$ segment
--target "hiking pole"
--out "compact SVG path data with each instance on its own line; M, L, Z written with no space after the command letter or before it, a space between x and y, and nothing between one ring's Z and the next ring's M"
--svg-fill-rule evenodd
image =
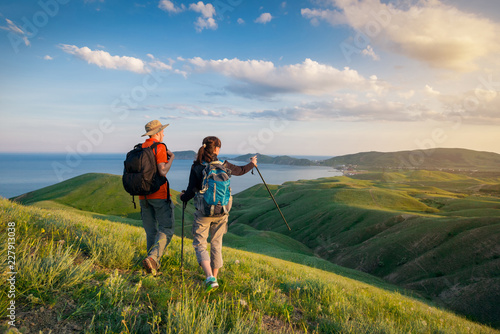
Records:
M183 259L184 241L184 214L187 202L183 202L182 217L182 222L181 239L181 265L180 267L182 270L183 266Z
M281 215L282 218L289 230L291 231L291 229L288 224L276 201L269 188L264 179L257 166L255 166L255 167L265 186L267 190L278 210Z

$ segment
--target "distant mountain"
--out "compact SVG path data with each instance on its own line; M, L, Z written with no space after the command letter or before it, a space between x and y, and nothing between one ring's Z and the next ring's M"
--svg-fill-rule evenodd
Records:
M259 153L255 154L248 154L240 156L232 159L238 161L243 161L248 162L253 155L257 155L258 163L271 164L289 165L308 166L313 166L318 165L317 163L307 159L300 159L287 156L286 155L282 156L272 157L267 155L263 155Z
M193 150L189 150L187 151L176 151L172 152L175 154L175 159L182 160L194 160L196 157L196 152L192 151Z
M500 154L495 153L453 148L437 148L435 149L406 151L392 152L387 153L381 152L365 152L340 156L325 160L320 162L321 165L337 167L344 165L355 165L361 169L380 169L384 168L395 169L429 169L434 170L438 169L451 170L467 170L496 171L500 171Z

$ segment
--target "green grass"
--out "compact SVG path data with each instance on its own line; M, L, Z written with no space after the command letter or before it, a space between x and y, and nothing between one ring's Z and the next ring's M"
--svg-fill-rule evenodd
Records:
M272 186L272 190L293 231L288 231L262 185L258 185L234 197L236 206L231 215L235 222L251 226L259 230L277 232L296 239L311 249L315 254L336 264L375 275L387 281L415 291L452 309L500 327L500 309L495 299L500 298L500 250L496 245L500 244L500 198L493 192L486 193L480 189L496 184L496 180L432 171L408 171L392 173L374 172L356 175L355 179L340 177L286 183L280 186Z
M132 202L132 196L125 191L122 184L121 176L108 174L87 173L51 186L46 187L14 198L15 201L25 204L31 204L46 201L50 201L84 211L107 215L111 215L140 220L140 214L139 210L135 209ZM177 197L179 193L174 190L170 190L175 203L177 203ZM136 195L135 200L138 208L139 206L139 200Z
M293 230L288 231L263 185L257 185L235 196L229 230L224 239L225 246L269 256L319 269L354 279L387 291L420 296L481 322L500 327L498 300L500 296L500 248L500 197L494 192L499 181L497 176L478 177L431 171L407 171L403 172L370 172L352 177L335 177L287 182L280 186L269 185ZM129 196L122 190L120 177L111 175L89 174L19 197L20 201L56 212L96 219L103 228L87 228L84 233L68 235L71 239L80 243L84 255L97 260L95 264L130 271L141 259L141 255L133 253L127 243L112 241L108 243L101 236L110 234L115 225L109 225L111 221L141 227L141 221L137 219L138 209L134 211ZM94 201L104 202L108 196L96 190L99 183L105 182L105 188L116 190L121 202L108 207L95 205ZM191 203L186 210L185 235L191 237L193 207ZM141 240L141 235L131 233L124 227L124 235L133 240ZM83 199L76 205L69 200L72 191ZM175 214L179 222L182 212L177 204ZM180 235L181 225L176 223L176 234ZM121 207L125 212L118 216ZM176 191L173 200L178 200ZM109 251L101 252L107 246Z
M2 199L0 203L1 211L0 252L5 259L7 222L15 222L16 232L17 271L24 273L17 276L16 302L18 313L17 325L20 330L64 332L72 330L88 333L284 333L292 332L325 333L496 333L494 329L470 321L418 300L329 272L266 256L224 247L225 266L220 272L220 290L208 295L202 292L200 286L203 277L197 264L192 247L185 247L185 271L180 272L180 239L175 236L168 248L168 255L162 262L162 275L158 277L143 276L138 262L145 254L145 236L142 228L94 218L84 214L22 206ZM90 244L94 234L102 239L99 252L94 252ZM6 280L2 277L2 303L6 300ZM128 259L118 261L116 254ZM1 316L5 316L6 309L2 307ZM251 229L238 233L254 233ZM2 276L7 272L3 267Z

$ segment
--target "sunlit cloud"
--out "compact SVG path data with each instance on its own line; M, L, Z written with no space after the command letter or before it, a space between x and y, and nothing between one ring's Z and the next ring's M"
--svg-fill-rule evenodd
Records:
M470 71L478 68L482 58L491 58L500 51L500 26L496 23L474 14L461 11L454 7L436 0L419 1L416 5L409 5L405 2L395 3L383 3L379 0L329 0L330 4L338 9L325 8L315 9L304 8L301 12L303 17L310 19L312 24L317 24L321 21L326 21L332 25L347 24L368 39L370 43L386 49L426 63L432 67L449 69L457 71Z
M430 95L439 95L442 94L438 91L432 88L431 86L427 85L425 87L425 92Z
M180 7L175 5L173 1L165 0L161 0L159 3L158 7L161 9L170 13L176 14L184 11L186 8L184 4L180 4L182 5Z
M152 68L158 70L172 70L172 66L168 64L166 64L157 59L151 54L147 54L147 56L152 60L147 64Z
M496 125L500 124L500 113L498 112L500 109L500 91L479 87L474 90L468 91L458 94L440 94L436 96L437 100L441 103L442 109L446 111L450 118L454 117L454 120L459 119L461 123L488 125Z
M168 116L164 116L161 118L170 119L202 118L217 118L224 117L228 114L233 115L236 113L232 110L223 110L219 108L208 108L194 104L168 103L170 104L156 105L146 105L138 107L132 108L128 108L128 110L133 111L148 112L153 111L157 112L159 110L168 111Z
M122 70L137 73L147 73L152 70L163 71L171 71L186 76L185 72L173 68L172 65L175 61L169 60L170 64L167 64L157 59L151 54L146 54L150 61L144 61L141 59L133 57L112 55L106 51L100 50L92 50L87 47L82 47L80 48L74 45L62 44L58 46L65 52L85 61L90 64L96 65L105 69Z
M269 22L273 19L272 15L269 13L263 13L254 21L257 23L265 24Z
M368 45L361 53L366 56L368 56L372 58L372 59L376 61L380 60L380 58L374 51L372 47L373 46Z
M30 41L29 41L27 33L25 32L18 26L12 21L6 18L7 26L0 26L0 29L8 31L20 37L26 46L30 46Z
M360 101L354 96L347 95L330 100L324 100L305 103L295 106L271 110L265 110L248 113L241 115L250 118L271 118L286 119L292 121L316 121L321 120L352 121L416 121L419 117L414 110L408 110L406 105L400 102L381 100Z
M241 60L237 59L205 60L199 57L195 57L186 61L195 67L195 71L202 72L215 72L238 81L238 84L232 84L225 89L239 94L262 95L270 95L278 93L302 93L312 95L330 94L336 91L348 89L353 90L371 91L379 94L384 91L386 84L378 80L376 76L365 78L356 71L347 67L342 70L308 59L301 63L276 67L273 62L260 60Z
M217 30L218 26L214 18L214 16L216 13L215 9L213 5L209 3L205 5L201 0L197 3L190 4L189 9L199 13L203 16L198 17L197 21L195 23L195 27L198 32L200 32L204 29L208 29Z
M74 45L61 44L59 47L65 52L86 61L90 64L96 65L102 68L118 70L124 70L139 73L146 73L145 63L141 59L125 56L113 56L108 52L100 50L92 50L87 47L80 48Z
M405 99L409 99L414 96L415 92L414 90L410 90L406 92L402 92L398 93L399 96Z

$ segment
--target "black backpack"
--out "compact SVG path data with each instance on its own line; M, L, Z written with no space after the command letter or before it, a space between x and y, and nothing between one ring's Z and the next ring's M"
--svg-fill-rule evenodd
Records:
M122 182L125 190L133 196L132 200L135 209L136 207L134 196L139 195L147 196L154 193L159 190L161 186L167 182L167 178L161 176L158 172L155 154L157 150L158 143L167 146L163 143L155 142L150 147L143 148L142 144L138 144L128 153L124 162L124 170L122 178ZM168 195L170 198L170 192L168 188Z

